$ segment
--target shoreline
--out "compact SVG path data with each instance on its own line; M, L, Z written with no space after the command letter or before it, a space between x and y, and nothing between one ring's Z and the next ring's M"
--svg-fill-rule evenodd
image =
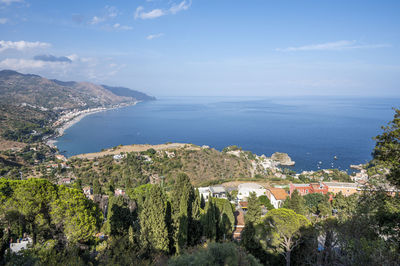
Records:
M45 143L49 146L53 148L57 148L56 144L59 137L63 136L66 130L82 120L84 118L87 116L97 113L107 111L124 107L133 106L134 106L141 101L135 101L135 102L127 104L122 104L110 107L101 107L92 109L88 109L80 111L76 114L72 114L72 118L68 119L67 118L63 117L61 117L53 124L60 123L59 125L55 126L55 133L47 139L46 138ZM60 120L62 121L63 119L67 119L65 122L60 122Z

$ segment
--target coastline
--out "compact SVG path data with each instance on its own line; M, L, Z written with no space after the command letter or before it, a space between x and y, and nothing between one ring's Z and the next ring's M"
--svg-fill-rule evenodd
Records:
M115 106L109 107L102 107L84 110L80 111L60 117L53 125L55 124L55 133L44 141L47 145L53 148L57 148L56 144L59 137L63 136L66 130L82 120L85 117L89 115L101 112L120 108L130 106L134 106L141 101L137 101L127 104L120 104Z

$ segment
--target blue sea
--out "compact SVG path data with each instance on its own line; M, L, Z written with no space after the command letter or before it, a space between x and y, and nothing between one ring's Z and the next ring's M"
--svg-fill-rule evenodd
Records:
M169 142L180 142L207 145L218 150L230 145L236 145L257 154L269 156L275 152L285 152L297 163L292 169L296 171L330 168L349 169L349 165L369 162L375 144L373 137L382 132L381 126L393 119L394 112L391 107L400 107L400 99L316 97L284 98L263 98L191 97L166 97L150 102L143 102L133 106L93 114L84 118L78 123L66 130L65 135L58 139L57 145L60 151L68 156L97 151L122 144L159 144Z

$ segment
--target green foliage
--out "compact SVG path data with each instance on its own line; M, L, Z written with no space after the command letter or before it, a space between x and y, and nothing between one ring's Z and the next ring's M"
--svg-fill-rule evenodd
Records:
M310 223L305 216L295 213L293 210L282 208L269 211L265 219L265 224L269 233L268 240L270 245L274 247L276 251L284 255L288 266L290 263L290 258L291 252L296 246L300 244L301 240L302 229L310 225Z
M329 196L317 193L310 193L312 194L308 194L303 197L305 200L305 204L308 210L308 212L324 216L328 215L329 210L330 206L329 200Z
M295 212L299 214L305 215L307 214L306 201L299 193L297 190L294 190L294 191L291 196L286 199L283 205L284 208L291 209L295 211Z
M133 226L134 221L136 217L136 213L133 209L133 203L128 199L121 196L112 196L109 198L108 205L106 231L110 236L123 235Z
M245 217L245 223L249 223L258 224L261 220L261 204L256 195L257 194L253 192L249 194L248 201L248 206L247 211Z
M181 172L177 177L172 194L172 217L174 225L175 234L174 237L175 249L178 254L183 248L187 247L190 242L190 237L188 236L188 232L192 218L192 203L194 199L194 189L187 175Z
M395 114L393 120L389 122L388 126L382 127L384 132L382 134L375 137L376 143L375 148L373 152L374 159L384 166L390 169L390 173L387 175L387 179L395 186L400 187L400 109L395 109Z
M263 205L269 210L275 209L274 208L274 207L271 203L267 196L263 195L259 196L261 197L258 197L259 200L261 205Z
M83 242L88 241L92 238L98 227L102 217L98 207L88 200L80 191L62 186L56 186L45 180L41 179L31 179L20 181L12 181L5 179L0 179L0 197L1 201L0 216L5 217L4 222L9 225L11 230L9 237L20 237L23 233L27 233L32 236L34 243L40 241L44 241L57 235L57 232L61 232L69 243Z
M168 231L166 221L166 200L162 190L160 186L154 184L151 189L147 191L145 200L141 211L139 215L140 227L140 241L143 248L148 251L149 256L152 252L161 253L167 253L169 248L169 244Z
M179 256L171 258L168 262L168 265L175 266L198 265L212 266L217 265L230 265L234 266L261 265L252 255L247 254L241 249L233 243L211 243L205 248L201 248L197 250L192 253L183 254Z

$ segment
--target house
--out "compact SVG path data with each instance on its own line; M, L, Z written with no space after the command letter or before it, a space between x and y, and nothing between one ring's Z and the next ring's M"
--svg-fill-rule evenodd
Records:
M262 186L256 183L243 183L238 186L238 193L237 197L240 201L247 200L248 196L249 198L250 193L256 193L257 197L264 195L266 195L266 189Z
M93 192L92 187L88 186L85 186L83 189L83 193L84 193L86 197L88 197L93 194Z
M58 154L54 156L56 157L55 158L59 160L64 161L64 162L67 161L66 157L63 155Z
M124 155L122 154L115 154L117 155L113 155L113 159L117 161L122 159L123 157L124 159Z
M227 193L224 187L222 186L211 186L207 187L200 187L198 188L199 192L203 197L205 201L208 201L208 199L210 195L213 197L218 198L222 198L227 199Z
M26 238L20 239L16 242L18 243L10 243L10 249L12 253L17 253L23 250L28 248L33 242L31 238L27 237Z
M325 183L321 182L317 183L303 184L294 184L290 183L290 197L295 190L296 190L300 193L299 194L303 196L308 194L317 193L324 194L324 195L328 193L328 187Z
M340 193L341 191L344 196L349 196L356 193L359 193L360 191L357 183L353 183L337 182L324 182L328 187L328 192L330 192L334 194Z
M287 192L284 189L280 188L267 188L266 193L271 203L276 209L282 207L284 200L289 196Z
M222 198L227 199L227 193L224 187L222 186L211 186L210 188L211 194L213 197L218 198Z
M115 189L114 194L116 196L124 196L125 195L125 191L121 189Z

